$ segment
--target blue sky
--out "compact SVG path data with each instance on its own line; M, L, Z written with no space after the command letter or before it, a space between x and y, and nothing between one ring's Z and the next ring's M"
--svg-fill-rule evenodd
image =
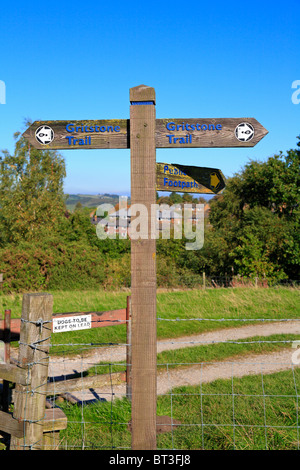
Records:
M220 168L227 177L239 172L250 159L265 161L270 155L296 147L297 137L300 133L300 104L292 103L292 83L300 78L300 53L299 0L282 2L238 2L234 1L195 2L191 1L151 2L125 1L103 2L59 2L55 0L51 2L18 2L2 4L0 12L0 79L6 84L6 104L0 104L0 149L14 150L14 131L24 131L24 119L29 118L33 120L129 119L129 88L142 84L154 87L156 92L156 117L162 118L254 117L269 131L268 135L253 148L199 149L157 149L157 161L161 162ZM66 161L67 175L65 182L65 193L103 193L130 194L130 150L70 150L61 152Z

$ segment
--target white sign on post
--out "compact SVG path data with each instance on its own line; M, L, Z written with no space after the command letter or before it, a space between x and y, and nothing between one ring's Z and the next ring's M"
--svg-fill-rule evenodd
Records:
M69 316L57 318L53 318L53 333L82 330L91 328L92 321L92 317L89 313L88 315Z

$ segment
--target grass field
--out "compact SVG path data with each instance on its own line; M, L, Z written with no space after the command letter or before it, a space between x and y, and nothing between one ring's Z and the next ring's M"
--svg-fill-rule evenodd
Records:
M273 317L280 318L295 317L299 311L300 289L280 287L272 288L226 288L199 290L162 291L158 289L157 298L157 311L158 317L177 318L191 318L195 317L212 318L246 318ZM53 309L54 313L72 312L101 311L113 309L126 308L126 297L130 295L130 291L122 291L88 290L86 291L60 291L48 292L53 295L54 305ZM11 309L13 318L21 317L22 303L22 294L5 295L0 293L0 310Z
M221 289L193 290L166 292L157 292L157 339L177 338L187 335L192 335L221 328L234 327L252 323L251 319L284 319L300 317L300 290L284 288L276 289ZM53 293L54 299L54 312L91 311L99 311L122 308L126 307L126 299L130 292L109 293L105 292L88 292L84 295L74 297L73 293L68 293L64 296L60 293ZM126 343L126 325L116 325L111 327L99 328L78 332L74 332L52 335L52 344L91 343ZM66 347L53 347L53 353L58 354L63 350L66 354ZM72 346L67 346L67 352L72 353Z
M214 450L237 449L253 450L260 449L275 449L290 450L299 448L300 419L298 406L300 383L300 368L264 376L260 375L216 381L194 387L179 387L167 395L158 397L157 405L158 415L171 417L181 423L169 432L158 434L158 449L210 449ZM222 328L236 327L253 324L252 319L300 319L300 290L292 288L227 288L216 289L175 291L157 291L157 333L159 339L177 338ZM62 448L75 449L130 449L131 439L128 423L131 417L131 404L127 399L113 401L99 402L85 406L77 406L66 403L61 405L68 418L68 429L62 432ZM158 354L158 368L187 367L192 364L240 358L247 355L278 351L290 346L289 342L300 338L296 335L279 334L267 337L271 342L261 342L264 338L260 336L248 338L245 344L224 344L199 345L176 351L165 351ZM54 313L98 311L125 308L128 291L113 292L99 291L79 292L53 292ZM92 346L101 343L126 343L126 325L107 327L52 335L52 354L78 354L78 343ZM8 296L0 295L1 309L11 308L13 317L21 317L22 295ZM104 373L112 370L110 366L101 366L97 373ZM123 365L117 366L113 370L124 369Z
M279 319L300 318L300 289L288 288L227 288L216 289L173 291L157 291L157 339L172 338L195 334L219 328L239 326L253 319ZM54 304L53 313L101 311L126 308L126 296L130 295L130 291L120 291L114 292L101 290L97 291L72 292L58 291L52 292ZM64 333L52 335L53 344L65 342L67 344L80 342L89 343L105 342L122 343L126 342L126 325L117 325L105 328L96 328L75 333ZM0 308L4 313L4 309L11 309L13 318L20 318L22 309L22 294L14 295L0 295ZM60 352L57 347L56 353ZM214 321L223 319L224 321Z
M180 424L172 427L172 431L159 434L157 440L157 449L214 450L299 450L299 425L298 392L300 384L300 373L299 368L294 374L290 371L282 372L264 377L263 383L260 375L230 380L219 380L201 387L179 387L170 395L158 397L157 408L158 416L170 416ZM127 398L114 403L106 402L99 402L83 408L65 403L62 407L68 417L68 428L61 433L63 449L131 449L131 436L128 426L131 416L131 406Z

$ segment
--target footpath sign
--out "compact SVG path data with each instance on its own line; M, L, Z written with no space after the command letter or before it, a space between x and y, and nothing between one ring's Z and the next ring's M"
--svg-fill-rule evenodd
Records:
M268 132L255 118L245 118L193 119L157 119L155 134L157 148L184 148L189 147L193 148L232 147L254 147Z
M110 120L56 121L36 121L25 131L24 135L33 147L41 149L103 149L107 148L116 149L124 149L129 147L128 140L128 120L124 119L122 120Z
M268 132L255 118L244 118L198 119L192 118L190 119L155 119L155 148L184 148L189 147L193 148L232 147L254 147ZM23 134L33 147L41 149L125 149L130 148L129 130L130 126L130 120L124 119L101 120L35 121Z
M210 194L219 194L225 187L225 179L220 169L190 166L177 164L157 163L156 166L156 191L180 192Z
M254 147L268 132L255 118L220 118L156 119L155 103L156 99L154 88L142 85L130 89L130 119L114 120L90 120L36 121L23 133L33 147L41 149L130 149L131 167L131 204L143 204L148 210L144 213L151 214L151 206L156 203L156 148L169 148ZM156 240L145 236L141 233L141 239L131 239L131 372L132 394L132 450L156 450L156 405L157 385L156 381L157 367L156 363L157 349L156 326ZM218 192L223 184L223 179L219 170L205 173L203 169L190 171L185 166L183 172L197 182L201 175L199 183L212 192ZM148 219L148 233L151 233L151 218ZM174 165L181 170L180 166Z

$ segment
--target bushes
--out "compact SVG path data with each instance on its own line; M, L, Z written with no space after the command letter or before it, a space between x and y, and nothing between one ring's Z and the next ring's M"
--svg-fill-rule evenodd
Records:
M109 253L103 253L99 248L90 246L83 241L73 242L65 242L54 238L38 242L34 245L28 242L24 242L18 245L10 245L0 250L0 272L4 272L4 281L2 287L3 293L16 292L55 290L66 290L89 289L102 287L108 289L130 287L131 281L131 272L130 253L126 250L117 257ZM157 285L161 287L194 287L201 283L201 274L184 263L179 263L173 257L160 253L157 257Z
M1 250L0 269L4 276L4 281L2 287L4 292L22 292L30 289L35 290L40 290L47 286L48 276L48 268L52 263L51 255L43 252L37 247L29 247L25 250L17 246L12 246Z
M117 258L113 257L111 258L107 257L107 263L105 273L105 277L103 281L103 287L108 289L115 288L130 287L131 283L131 264L130 253L126 253Z
M34 245L24 242L19 245L10 245L0 251L0 271L4 273L3 292L20 292L53 289L63 289L94 288L103 283L105 277L106 263L105 259L99 251L89 246L82 243L66 243L52 240L47 242L40 241Z

